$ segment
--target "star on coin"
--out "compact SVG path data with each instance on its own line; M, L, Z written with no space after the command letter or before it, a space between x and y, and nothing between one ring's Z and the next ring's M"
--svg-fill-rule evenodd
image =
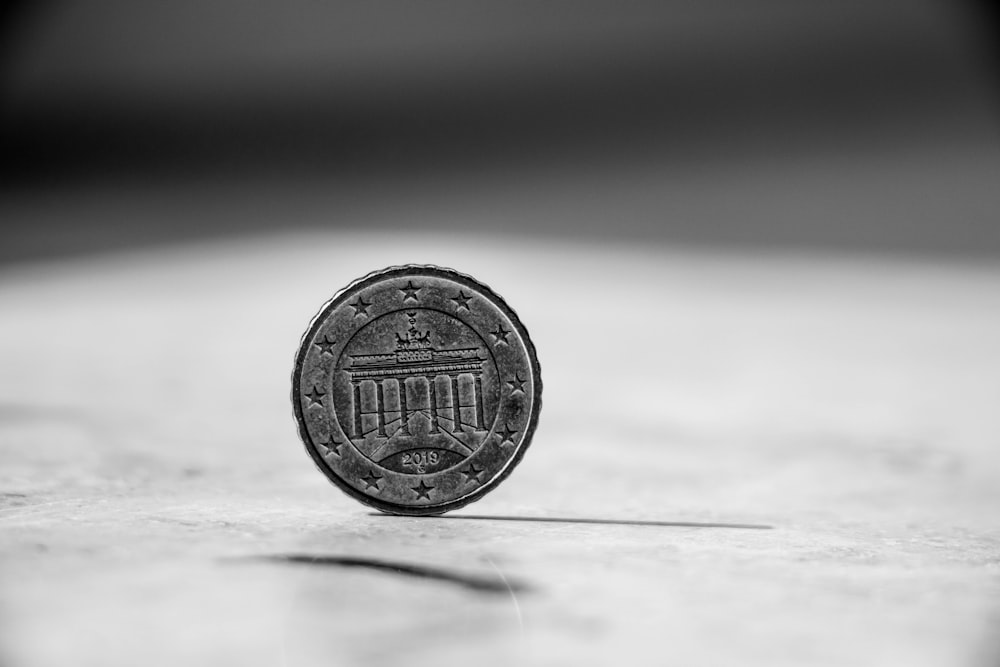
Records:
M518 431L510 429L508 424L505 424L503 429L497 431L497 435L501 438L500 444L502 445L510 441L513 445L513 438L518 432Z
M331 436L326 443L316 443L321 447L326 450L326 454L332 454L339 457L340 453L339 449L343 443L334 439Z
M309 407L316 405L322 405L325 393L321 392L314 386L311 391L304 394L305 397L311 401Z
M337 340L330 340L329 336L324 336L323 341L317 341L313 344L319 348L322 354L332 354L332 349L336 344Z
M413 281L408 281L407 286L398 290L404 294L403 300L412 299L416 301L418 300L418 293L422 288L418 286L413 285Z
M471 296L465 295L463 290L462 292L461 289L455 297L450 298L451 301L455 302L457 310L461 310L463 308L469 311L468 303L471 299Z
M521 379L519 374L515 374L514 378L507 381L507 385L512 391L511 393L519 392L524 393L524 385L527 381Z
M378 485L382 477L373 473L375 472L369 472L367 476L361 478L361 481L366 484L366 489L374 488L377 490L379 489Z
M367 310L372 304L364 301L360 295L356 301L349 304L355 311L355 317L363 315L368 316Z
M474 480L478 483L482 482L479 477L484 471L484 469L478 467L474 464L470 464L469 468L459 471L466 476L466 482Z
M511 332L507 330L503 327L502 323L498 323L496 331L489 332L490 335L494 337L495 344L500 344L501 342L504 344L508 344L507 337Z
M417 495L417 499L424 498L430 500L430 493L435 487L426 485L422 479L418 486L410 487Z

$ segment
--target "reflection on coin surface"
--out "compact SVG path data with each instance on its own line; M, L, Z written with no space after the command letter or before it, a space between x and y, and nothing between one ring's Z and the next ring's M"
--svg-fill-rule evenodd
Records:
M492 290L468 276L444 268L409 265L377 271L349 285L324 305L304 336L294 362L292 400L301 438L318 468L342 490L362 502L386 512L402 514L438 514L478 500L513 470L530 442L540 411L541 385L539 364L527 332L511 308Z

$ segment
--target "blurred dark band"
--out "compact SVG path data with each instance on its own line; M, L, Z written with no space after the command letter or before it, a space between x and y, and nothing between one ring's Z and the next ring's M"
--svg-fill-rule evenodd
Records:
M989 56L995 48L995 10L985 3L879 2L808 3L778 2L493 4L489 3L239 3L221 1L141 6L122 2L84 6L60 1L6 8L2 131L6 192L19 196L51 189L216 182L344 182L378 188L387 196L415 178L441 188L457 175L490 177L541 169L561 171L569 178L579 171L649 163L724 169L761 160L839 159L912 150L997 149L996 91ZM1000 241L989 235L964 244L977 249ZM781 242L762 229L762 243ZM661 238L674 238L666 224Z

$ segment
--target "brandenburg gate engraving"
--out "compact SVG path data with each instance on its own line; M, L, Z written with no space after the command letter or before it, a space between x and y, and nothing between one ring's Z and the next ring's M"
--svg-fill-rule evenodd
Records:
M349 374L353 392L351 411L352 439L362 439L374 432L377 439L386 439L396 435L411 436L411 418L422 413L429 421L429 434L449 433L446 424L451 423L450 433L464 433L467 426L477 432L485 432L482 378L484 361L477 347L450 349L436 349L431 342L429 331L420 332L416 326L416 312L406 312L410 327L404 334L396 333L395 350L384 353L351 355L346 370ZM422 385L427 387L427 404L409 404L408 386L414 396L423 396ZM375 414L375 425L366 429L363 417ZM462 405L462 388L467 397L471 391L472 404ZM365 411L362 406L366 401L370 406L373 392L375 411ZM392 433L387 433L387 425L398 422L400 426ZM395 405L389 405L390 392L396 395ZM466 418L463 422L463 407Z

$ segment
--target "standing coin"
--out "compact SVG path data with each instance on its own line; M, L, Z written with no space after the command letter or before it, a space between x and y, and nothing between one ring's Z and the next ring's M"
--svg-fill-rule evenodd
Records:
M444 268L410 265L377 271L347 286L322 307L303 337L294 363L292 400L300 435L315 464L333 483L358 500L384 512L415 515L444 513L479 499L508 476L529 446L541 406L540 368L528 333L512 309L491 289L468 276Z

